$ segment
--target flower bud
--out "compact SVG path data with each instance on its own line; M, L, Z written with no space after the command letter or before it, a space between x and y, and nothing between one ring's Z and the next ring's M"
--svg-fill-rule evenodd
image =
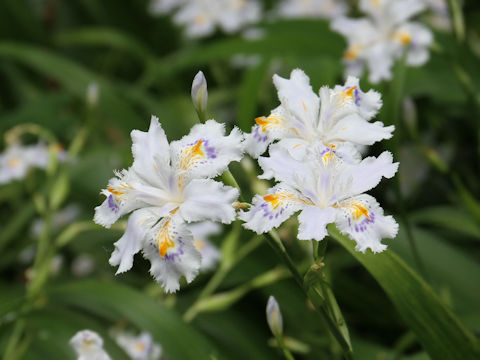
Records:
M199 71L194 78L192 83L191 94L192 100L196 111L199 117L201 122L205 122L205 115L207 104L208 97L207 82L204 75L202 71Z
M270 329L275 337L281 336L283 332L283 321L279 306L276 300L273 296L270 296L267 303L266 311L267 321Z

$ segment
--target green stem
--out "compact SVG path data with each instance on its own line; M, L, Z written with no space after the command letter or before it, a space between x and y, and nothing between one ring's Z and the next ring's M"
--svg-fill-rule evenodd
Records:
M24 319L18 319L15 324L11 335L7 344L5 352L2 360L16 360L18 356L17 353L24 329L26 324Z
M48 208L44 216L44 229L38 241L37 253L34 261L33 270L34 277L27 290L27 297L33 301L40 291L47 279L50 265L50 260L51 256L49 256L50 244L50 234L52 218L51 212Z
M303 279L287 252L278 234L275 230L272 230L264 235L267 241L272 248L288 268L291 272L295 280L300 287L304 290L304 286Z
M290 360L295 360L295 359L290 351L285 344L283 337L280 335L276 336L275 335L278 344L280 348L281 348L284 355L285 359Z
M345 337L344 332L346 332L339 327L342 326L346 328L343 318L337 320L330 311L323 295L313 286L306 286L303 279L287 252L277 233L273 230L268 233L265 236L268 242L277 254L287 266L291 272L295 280L302 290L307 296L314 306L317 311L322 317L331 333L341 347L344 353L344 356L348 359L352 359L352 349L348 337ZM338 324L340 320L342 324Z
M190 323L198 314L197 305L204 299L212 295L222 282L228 274L239 262L262 243L261 237L255 236L239 249L237 250L235 258L231 262L223 263L220 266L217 271L209 281L193 304L188 308L184 315L184 319Z

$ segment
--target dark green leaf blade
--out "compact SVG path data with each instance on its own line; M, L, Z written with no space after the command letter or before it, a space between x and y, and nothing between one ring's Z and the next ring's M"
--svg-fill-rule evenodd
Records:
M440 299L430 286L419 277L407 264L390 250L380 254L374 254L370 252L364 254L354 250L354 242L346 236L341 235L334 226L329 225L329 234L335 239L366 268L377 281L386 293L408 326L415 334L420 342L433 359L454 359L463 360L480 358L479 345L471 332L460 322L456 316Z

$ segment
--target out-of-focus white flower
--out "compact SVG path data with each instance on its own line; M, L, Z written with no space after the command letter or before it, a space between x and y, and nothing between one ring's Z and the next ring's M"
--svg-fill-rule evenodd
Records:
M114 335L114 337L117 343L127 354L132 360L159 360L162 354L162 349L160 345L155 343L154 342L151 334L144 332L137 336L131 334L127 332L119 332Z
M281 312L277 301L274 296L270 296L267 303L266 312L267 322L272 333L277 337L282 335L283 331L283 320Z
M52 275L57 275L59 274L64 263L64 259L62 255L57 255L53 257L50 264L50 271Z
M106 196L106 200L95 209L95 222L108 228L121 216L131 212L125 234L115 244L115 249L110 259L110 264L118 267L117 275L132 268L134 254L142 250L144 255L152 264L150 272L168 293L178 290L180 277L185 276L188 283L194 279L200 267L201 256L193 243L193 237L186 223L207 220L229 223L235 219L235 210L232 205L239 195L238 190L211 179L222 173L231 161L240 161L243 150L243 136L237 128L233 129L229 136L225 136L225 126L212 120L194 126L188 135L169 144L157 117L152 117L149 132L132 131L134 163L130 169L115 173L117 176L111 179L107 188L101 192Z
M152 3L150 10L154 13L165 13L177 8L176 12L173 18L174 22L185 27L185 33L190 37L201 37L211 35L217 26L227 33L232 33L240 30L246 25L254 23L260 19L260 4L255 0L201 0L189 1L185 0L176 2L169 0L164 1L158 0Z
M313 91L310 85L308 76L301 69L294 69L289 80L274 74L273 80L278 92L281 105L274 109L268 117L258 117L251 133L246 138L246 150L251 156L256 157L265 152L269 144L276 140L280 140L278 144L288 150L294 158L301 159L305 155L308 145L317 141L322 141L325 145L333 147L338 154L342 153L349 154L353 159L359 156L358 152L353 145L370 145L383 139L391 138L394 126L384 127L382 122L369 122L377 113L382 105L380 94L372 89L364 93L360 88L358 79L354 77L349 77L343 86L338 85L332 89L325 87L321 88L318 97Z
M261 61L261 56L256 54L251 55L239 54L235 54L231 59L231 63L233 67L240 68L249 68L258 65Z
M88 85L86 94L86 98L87 104L90 108L94 108L98 103L99 97L99 87L97 83L93 82Z
M95 262L92 256L91 256L87 254L80 254L80 255L74 258L71 265L71 270L74 276L79 277L83 277L88 275L93 272L93 271L95 267Z
M427 16L428 21L432 27L438 30L445 31L451 31L452 25L449 6L446 0L423 0L426 2L427 6L431 13Z
M408 20L425 9L425 3L417 0L360 0L360 9L369 17L356 19L341 17L334 20L331 25L332 29L346 37L348 44L348 48L344 56L344 61L347 67L346 71L347 75L361 76L366 66L369 71L369 79L373 84L383 80L391 79L392 75L391 71L395 60L401 58L405 50L407 50L406 63L411 66L421 66L429 59L429 48L433 40L432 32L421 23Z
M346 13L348 9L345 3L339 0L284 0L280 2L276 12L277 12L279 16L287 18L334 18Z
M193 235L194 240L194 244L196 248L200 253L202 258L201 263L200 271L207 271L211 270L215 267L221 256L220 251L209 241L209 237L221 233L221 226L217 223L209 221L202 222L189 224L189 228Z
M279 183L268 191L266 196L256 195L252 201L253 205L248 212L241 213L240 218L245 222L244 226L260 234L279 226L296 212L301 211L298 217L299 223L298 239L305 240L314 239L320 242L327 234L326 225L335 222L340 231L357 242L356 250L365 252L368 247L374 252L382 252L387 246L381 243L381 238L394 238L398 230L398 225L391 216L384 216L383 210L373 197L364 193L377 185L383 177L392 178L398 169L398 163L393 163L391 152L384 152L377 158L369 156L357 164L347 164L337 157L332 149L318 143L310 147L310 153L301 161L295 160L288 151L276 144L270 147L270 157L260 157L259 163L265 173L266 178L274 177Z
M35 168L45 169L47 167L49 159L49 148L45 143L40 143L33 145L23 146L17 143L15 143L7 147L4 153L0 154L0 184L8 183L14 180L19 180L24 178L30 169ZM59 146L55 148L59 161L64 161L66 158L66 152Z
M183 5L189 1L187 0L152 0L149 6L149 10L152 14L157 15L166 14L173 10L175 8Z
M66 225L71 223L75 221L79 215L80 209L78 205L74 204L70 204L61 210L55 213L52 218L51 228L53 231L57 231ZM34 238L39 238L44 228L45 224L43 219L37 219L32 223L31 232Z
M103 340L97 333L90 330L81 330L70 340L70 344L73 348L78 356L77 360L111 360L110 356L107 354L103 348Z

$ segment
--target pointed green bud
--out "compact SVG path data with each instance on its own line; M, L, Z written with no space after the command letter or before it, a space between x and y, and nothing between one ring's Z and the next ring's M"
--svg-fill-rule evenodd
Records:
M273 296L270 296L267 303L266 311L267 321L270 329L275 337L281 337L283 332L283 321L281 312L278 304L276 300Z
M207 106L208 97L207 82L204 75L202 71L199 71L194 78L192 83L191 94L193 104L201 122L204 123L206 119L205 115Z

